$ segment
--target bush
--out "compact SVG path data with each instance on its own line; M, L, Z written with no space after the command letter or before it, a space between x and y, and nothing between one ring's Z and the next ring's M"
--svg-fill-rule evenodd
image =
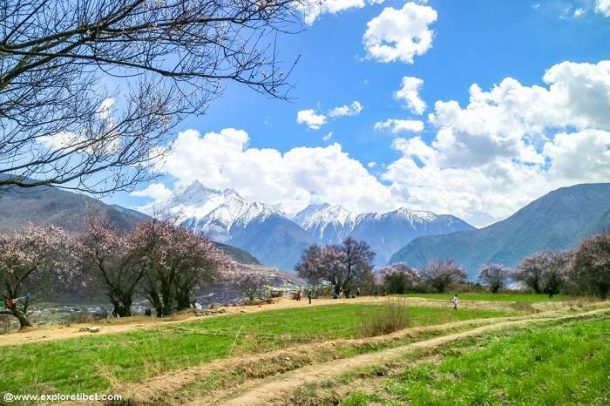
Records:
M570 283L575 293L586 295L593 295L605 300L610 294L610 232L606 231L593 236L583 241L575 251L571 263L571 268L569 272Z
M383 284L385 292L389 294L403 294L413 290L414 286L419 282L419 276L416 271L405 264L398 263L381 269L380 273L383 279Z
M364 337L371 337L389 334L403 329L409 326L410 323L406 308L402 301L388 300L384 304L377 306L378 308L371 318L362 319L359 326L358 331L359 336Z

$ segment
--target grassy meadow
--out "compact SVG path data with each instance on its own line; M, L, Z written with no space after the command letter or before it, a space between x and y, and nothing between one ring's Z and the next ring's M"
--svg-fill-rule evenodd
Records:
M489 334L477 339L471 338L445 346L441 352L442 357L433 357L393 371L388 378L370 378L368 387L376 387L368 391L353 391L341 401L341 405L349 406L368 405L485 405L508 404L533 405L610 405L610 314L599 318L533 326L511 332Z
M337 304L276 310L245 314L233 314L152 328L148 328L122 334L90 335L80 338L3 347L0 352L0 365L11 365L2 372L1 391L43 393L56 392L92 392L104 390L123 382L135 382L173 370L182 369L229 357L275 350L301 344L341 338L355 338L361 336L361 323L377 318L381 304ZM449 307L401 306L405 309L409 327L425 326L464 320L515 315L513 310L462 309L456 312Z
M552 301L556 302L561 301L570 300L570 297L562 294L556 295L551 298L546 294L522 293L517 293L513 292L509 293L500 293L477 292L473 293L459 293L458 297L460 301L477 301L506 302L529 303L534 303ZM453 294L451 293L409 293L411 294L402 295L402 297L415 298L422 298L430 300L451 301Z

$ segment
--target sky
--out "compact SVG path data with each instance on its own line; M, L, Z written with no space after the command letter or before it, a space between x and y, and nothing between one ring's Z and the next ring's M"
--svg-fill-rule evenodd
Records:
M298 58L290 79L290 101L268 98L240 85L229 84L221 98L213 101L205 115L185 119L176 130L176 139L164 162L156 168L162 176L130 193L117 193L104 200L140 210L170 198L174 190L197 180L214 189L233 188L245 198L274 205L292 214L312 203L340 204L356 212L393 210L399 207L455 215L479 227L505 218L533 200L556 188L582 183L610 182L610 0L433 0L423 1L363 0L326 0L321 7L313 4L306 10L302 31L278 38L280 57L287 69Z

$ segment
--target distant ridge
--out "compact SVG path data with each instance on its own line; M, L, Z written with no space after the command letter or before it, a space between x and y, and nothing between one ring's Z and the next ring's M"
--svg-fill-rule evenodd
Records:
M405 262L415 267L421 267L429 261L437 259L452 259L467 268L470 278L475 278L479 268L486 262L495 262L510 266L516 265L523 257L544 249L559 250L572 248L588 236L610 226L610 183L600 183L598 184L584 184L558 189L547 194L527 205L505 220L481 229L460 232L448 235L420 237L407 244L392 256L389 262Z

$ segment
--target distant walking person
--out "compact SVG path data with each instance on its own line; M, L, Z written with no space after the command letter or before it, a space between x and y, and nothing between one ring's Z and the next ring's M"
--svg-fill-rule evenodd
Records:
M455 294L454 295L451 302L452 302L453 306L454 306L453 309L456 310L458 309L458 305L459 301L458 296L459 295Z

